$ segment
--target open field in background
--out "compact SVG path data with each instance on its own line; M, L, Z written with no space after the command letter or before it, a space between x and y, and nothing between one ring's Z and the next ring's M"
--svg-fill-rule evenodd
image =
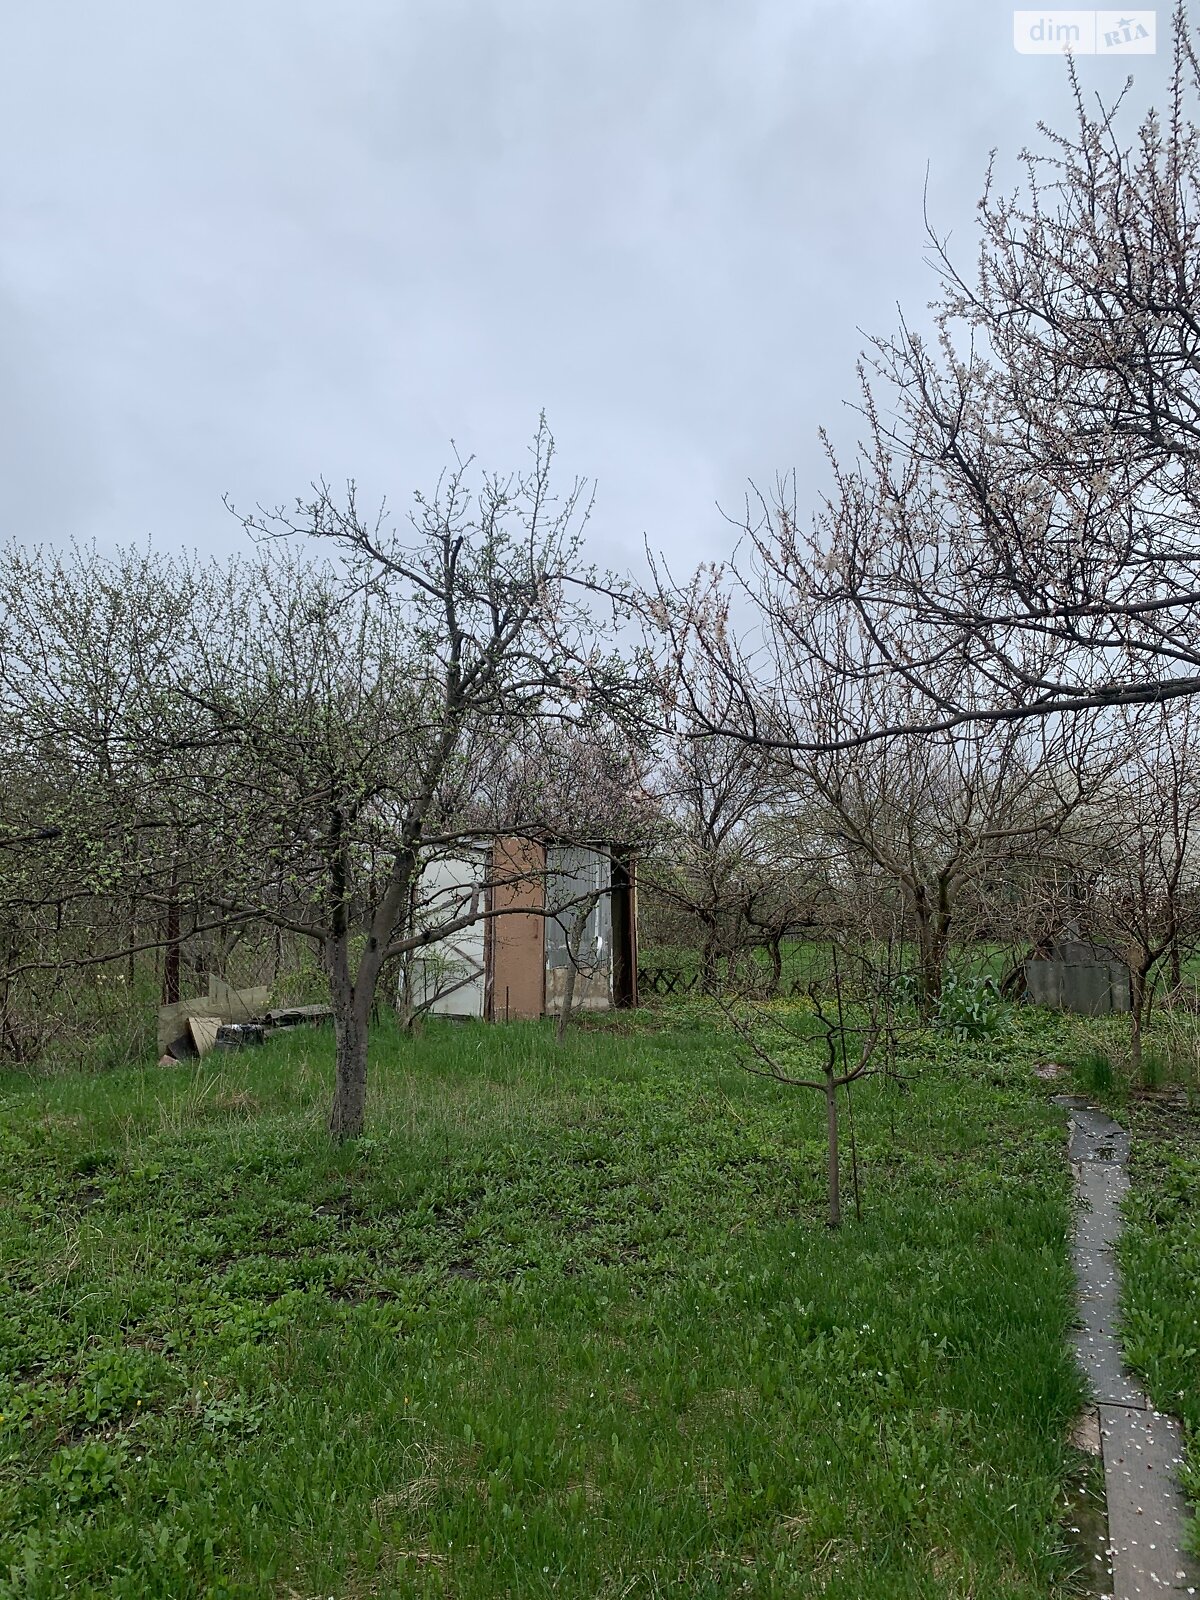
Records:
M781 947L782 967L781 994L790 998L793 985L802 986L827 974L829 965L828 944L797 939L784 941ZM980 942L956 952L952 969L967 977L990 977L999 984L1013 969L1019 958L1011 947ZM698 980L701 968L697 952L690 947L646 942L639 951L639 968L652 974L659 972L678 973L684 981ZM755 974L760 982L765 982L771 972L768 951L757 947L739 956L738 972ZM1190 955L1182 964L1183 989L1195 998L1195 1007L1200 1012L1200 953ZM897 945L894 956L897 971L915 970L916 951L912 944ZM642 998L652 1004L656 998L675 998L650 992ZM882 967L887 957L881 946L876 956ZM726 977L727 965L723 960L720 965L721 978Z
M820 1099L745 1075L701 1008L687 1005L596 1021L557 1050L546 1026L431 1025L414 1041L381 1030L375 1043L369 1137L337 1152L323 1131L331 1071L329 1038L313 1033L194 1067L0 1077L0 1588L9 1597L248 1595L638 1596L1043 1597L1078 1592L1070 1574L1090 1556L1073 1545L1067 1493L1089 1470L1066 1440L1082 1394L1069 1353L1068 1176L1060 1116L1031 1065L1047 1058L1088 1065L1093 1027L1014 1010L996 1039L973 1046L926 1040L905 1084L873 1080L853 1093L864 1220L825 1230ZM1137 1158L1146 1181L1127 1251L1137 1352L1158 1387L1196 1388L1196 1351L1164 1304L1196 1306L1195 1149Z
M809 983L826 978L829 968L829 945L818 941L785 940L781 947L781 981L779 991L784 998L795 998ZM655 993L652 986L643 999L652 1004L658 998L674 998L700 979L701 965L697 951L686 946L646 943L639 952L639 969L653 978L658 973L678 974L681 981L675 994ZM1015 958L1012 951L1002 946L979 944L959 954L954 969L967 977L990 977L999 983L1012 969ZM772 969L768 951L755 947L739 955L734 981L750 977L755 987L768 983ZM914 946L897 944L892 957L896 973L915 970L916 951ZM881 945L874 955L882 971L887 964L887 953ZM728 979L728 964L723 959L718 966L722 984ZM1200 977L1200 963L1196 965L1196 974Z

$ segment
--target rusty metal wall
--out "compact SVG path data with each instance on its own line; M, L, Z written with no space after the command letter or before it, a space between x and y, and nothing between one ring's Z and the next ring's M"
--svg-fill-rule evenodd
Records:
M495 916L489 926L487 1016L494 1021L540 1018L545 1012L544 917L523 908L542 908L544 901L545 848L535 842L511 837L497 839L493 846L493 908L505 914Z

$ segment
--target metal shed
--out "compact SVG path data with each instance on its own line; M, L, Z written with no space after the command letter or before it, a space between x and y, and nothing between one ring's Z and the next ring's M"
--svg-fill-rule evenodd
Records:
M1027 997L1034 1003L1058 1010L1093 1016L1131 1011L1130 971L1127 964L1110 947L1067 935L1051 942L1046 955L1032 958L1026 962L1025 971Z
M637 1005L636 870L631 853L611 844L569 845L505 835L474 851L436 858L425 866L420 886L421 916L428 926L474 913L470 926L430 945L412 964L413 999L438 1015L499 1021L555 1015L561 1010L570 960L568 938L580 933L573 1006L590 1011ZM574 925L579 909L588 913L581 929Z

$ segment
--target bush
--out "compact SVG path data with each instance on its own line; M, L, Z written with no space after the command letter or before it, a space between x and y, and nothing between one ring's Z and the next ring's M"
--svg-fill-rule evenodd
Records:
M980 977L965 976L952 970L946 975L933 1022L936 1028L949 1034L959 1043L995 1037L1004 1025L1005 1006L994 980L990 976Z

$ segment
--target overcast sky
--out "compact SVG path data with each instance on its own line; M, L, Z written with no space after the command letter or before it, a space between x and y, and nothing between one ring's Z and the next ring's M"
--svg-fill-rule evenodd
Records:
M518 466L543 407L557 438L563 470L599 480L592 549L608 565L634 563L645 535L680 567L726 552L731 537L715 505L738 507L746 480L797 468L803 497L815 501L823 476L815 432L823 420L843 432L861 329L890 329L898 301L916 321L933 288L923 257L922 191L928 164L933 218L967 253L988 150L1016 153L1042 117L1063 124L1067 102L1064 63L1013 51L1011 7L978 0L352 0L71 0L9 1L0 11L0 336L0 454L7 535L25 541L157 542L219 552L241 538L220 501L290 500L319 474L403 507L414 486L431 486L454 441L492 467ZM1111 93L1132 68L1138 107L1152 97L1168 66L1165 40L1155 58L1079 60L1085 84Z

